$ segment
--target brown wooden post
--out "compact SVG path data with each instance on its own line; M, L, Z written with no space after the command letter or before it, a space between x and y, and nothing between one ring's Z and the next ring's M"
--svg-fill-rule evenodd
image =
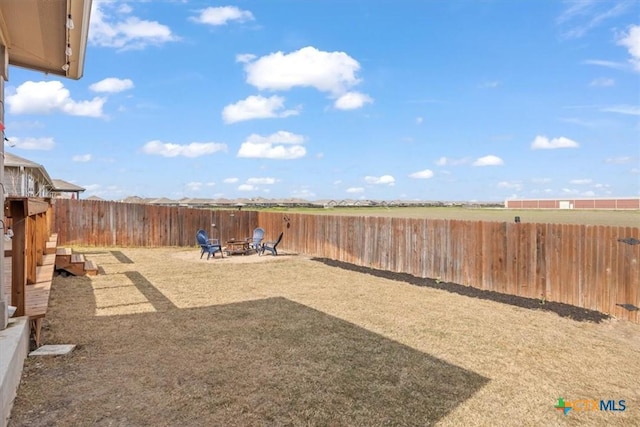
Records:
M35 241L36 247L35 246L36 255L36 266L42 266L44 261L44 257L46 242L48 237L46 231L46 220L45 213L40 213L35 216Z
M29 216L25 219L26 225L26 284L36 284L37 261L38 257L37 251L38 243L37 245L36 226L36 216Z
M25 316L26 290L26 209L26 200L10 200L9 202L11 215L13 220L13 227L14 235L12 239L12 299L12 305L17 306L15 316Z

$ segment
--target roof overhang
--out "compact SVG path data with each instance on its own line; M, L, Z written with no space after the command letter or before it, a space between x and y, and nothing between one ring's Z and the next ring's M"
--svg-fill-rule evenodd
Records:
M46 73L74 79L80 79L83 73L92 0L1 0L0 5L0 45L5 46L5 60L8 64ZM70 29L67 23L70 16L74 27ZM5 71L5 79L9 78Z

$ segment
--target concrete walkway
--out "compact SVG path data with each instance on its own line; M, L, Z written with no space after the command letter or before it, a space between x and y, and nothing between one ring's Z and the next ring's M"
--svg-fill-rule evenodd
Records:
M28 353L29 345L29 322L27 317L21 317L17 318L11 318L6 329L0 331L0 426L6 427L10 413L21 378L24 361Z

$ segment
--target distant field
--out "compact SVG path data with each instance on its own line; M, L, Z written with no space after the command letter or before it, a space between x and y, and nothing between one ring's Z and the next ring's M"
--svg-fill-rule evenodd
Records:
M477 220L486 221L513 222L516 216L520 216L520 222L601 225L640 227L640 211L578 210L519 210L499 208L473 208L451 207L396 207L392 208L378 207L346 207L329 209L315 208L296 208L264 209L273 212L280 211L284 212L358 216L381 216L415 218Z

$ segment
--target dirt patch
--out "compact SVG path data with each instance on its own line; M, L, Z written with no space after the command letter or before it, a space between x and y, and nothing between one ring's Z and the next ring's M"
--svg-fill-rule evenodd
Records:
M429 278L421 278L405 273L401 273L375 269L326 258L312 258L312 260L331 266L387 279L409 283L413 285L441 290L469 297L488 300L528 309L540 310L553 312L560 316L579 321L588 321L598 323L611 318L607 314L563 303L546 301L490 291L448 282L437 281Z
M245 254L223 255L222 257L219 252L207 259L206 254L200 258L199 255L199 250L189 251L179 250L174 252L171 257L194 263L208 263L213 265L226 264L241 264L264 263L284 260L293 257L298 257L298 254L290 251L285 251L279 250L277 256L271 255L270 253L260 254L250 251Z

